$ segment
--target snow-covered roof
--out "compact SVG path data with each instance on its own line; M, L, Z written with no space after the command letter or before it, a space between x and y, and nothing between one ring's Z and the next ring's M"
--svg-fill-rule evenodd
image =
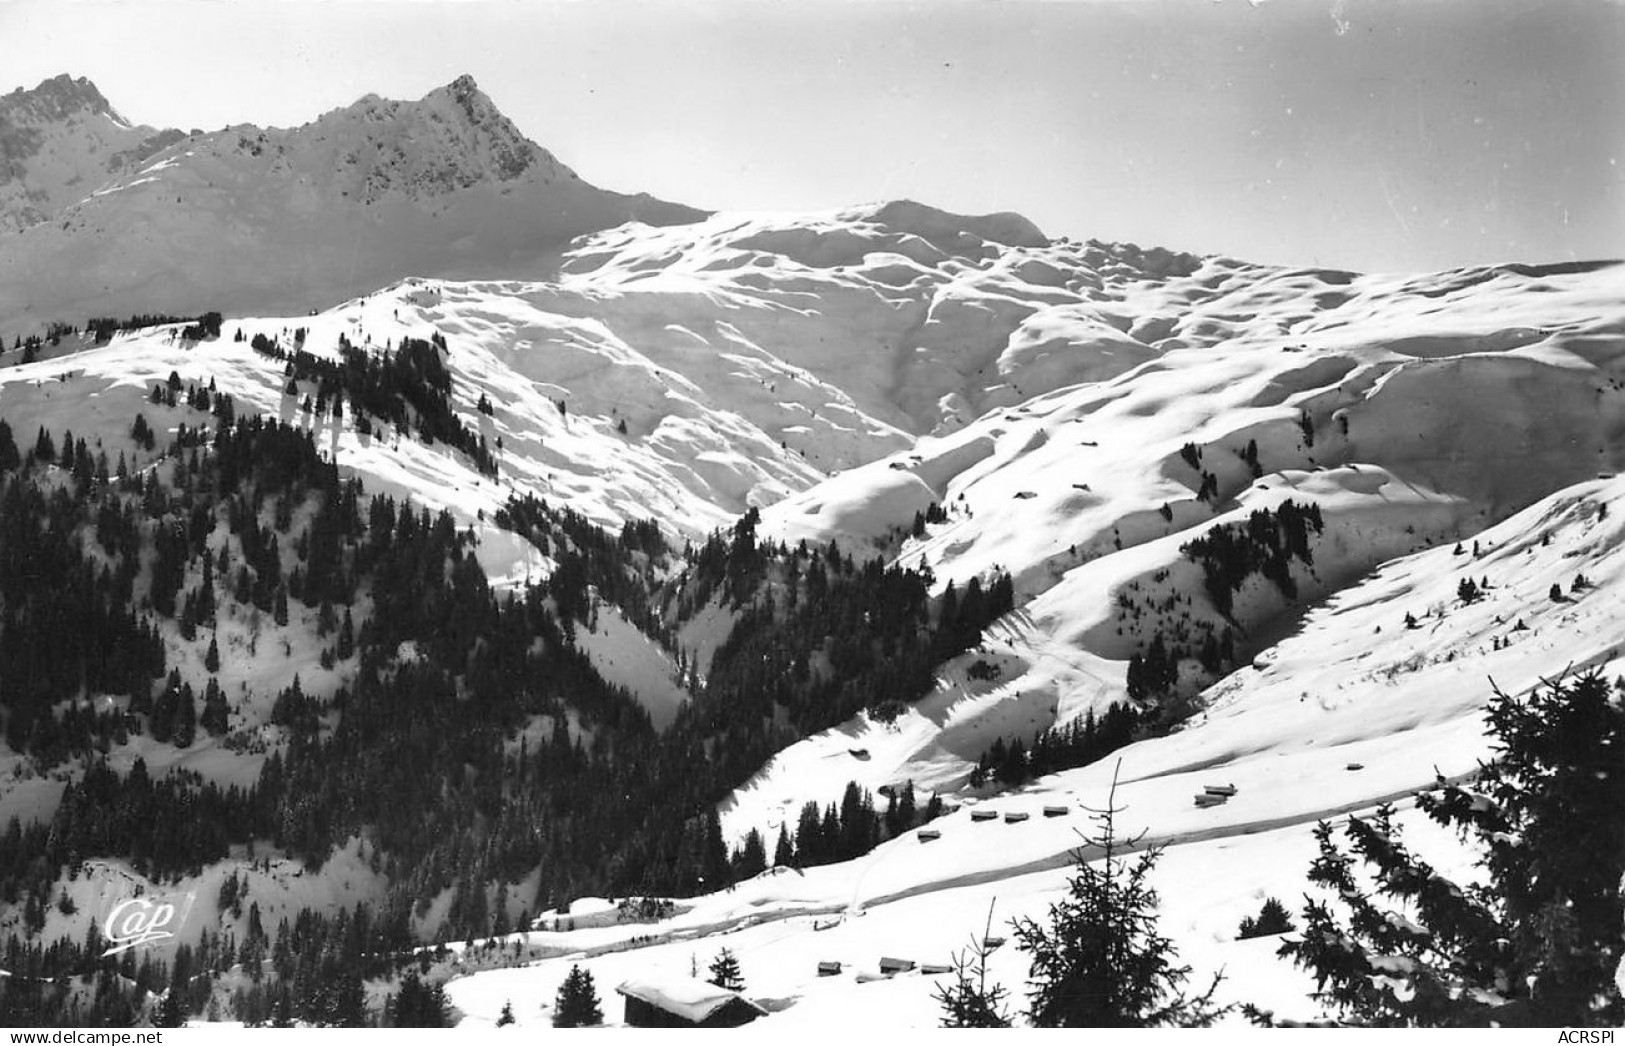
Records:
M695 978L679 976L633 978L623 982L614 989L620 994L635 998L694 1023L703 1022L732 1000L738 1000L763 1014L767 1011L738 993Z

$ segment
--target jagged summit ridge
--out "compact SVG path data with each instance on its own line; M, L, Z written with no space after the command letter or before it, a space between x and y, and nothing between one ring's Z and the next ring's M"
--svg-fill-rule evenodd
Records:
M443 95L450 98L465 111L470 120L477 123L488 113L495 113L500 118L504 119L486 95L481 90L472 75L464 73L447 84L430 92L425 100Z
M526 136L467 75L409 102L369 95L295 128L264 128L246 124L188 137L175 132L151 141L125 129L117 142L98 144L123 126L106 117L45 121L39 134L83 140L91 160L52 176L43 192L35 184L57 154L50 149L6 150L21 156L7 218L27 234L0 242L0 329L21 330L88 315L161 311L301 312L333 304L407 276L497 278L546 274L562 248L577 236L634 221L656 226L695 221L705 213L643 195L625 195L591 185ZM121 164L109 182L106 158L121 150L139 161Z
M60 120L80 111L110 116L121 124L127 124L93 82L84 77L73 77L65 73L46 79L32 89L18 88L0 98L0 118L18 118Z
M547 177L556 177L563 173L573 175L544 150L526 138L478 87L471 75L463 74L449 84L427 95L424 102L441 97L448 98L465 117L470 125L483 133L492 148L491 158L493 171L500 180L510 180L537 162L544 162L549 168Z
M33 89L18 89L0 97L0 235L48 222L67 206L93 192L183 136L181 132L133 125L121 117L92 81L63 74L46 80Z
M284 148L349 138L352 146L338 157L341 168L360 169L361 179L352 192L364 202L374 202L393 190L417 197L432 197L487 182L495 184L515 182L531 172L544 183L577 176L547 151L527 138L478 87L472 76L464 75L414 101L389 100L371 93L347 107L329 112L310 124L288 131Z

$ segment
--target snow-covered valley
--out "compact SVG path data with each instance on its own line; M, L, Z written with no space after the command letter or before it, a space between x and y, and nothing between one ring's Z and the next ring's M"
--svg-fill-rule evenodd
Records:
M687 899L655 922L590 917L613 903L590 896L488 946L451 939L472 890L493 934L547 907L546 871L441 890L409 917L419 939L451 946L433 968L466 1024L543 1023L570 966L581 963L607 988L635 976L682 976L728 946L773 1028L935 1026L934 974L879 975L882 955L944 967L992 922L1039 917L1064 891L1079 838L1116 783L1117 835L1166 848L1155 875L1165 932L1201 981L1224 969L1219 997L1313 1021L1312 979L1274 955L1277 938L1236 940L1235 926L1272 896L1297 909L1320 822L1397 803L1409 838L1446 875L1470 877L1475 854L1413 809L1415 792L1468 776L1489 753L1483 711L1495 690L1516 695L1580 670L1625 674L1625 265L1499 266L1396 276L1293 269L1046 235L1019 215L960 216L906 200L807 214L713 214L598 191L518 134L463 80L420 103L363 102L292 132L224 132L172 146L131 177L67 207L61 222L0 236L0 321L21 325L154 311L223 311L219 336L186 337L185 322L130 327L101 340L80 329L0 352L0 413L20 449L65 431L136 474L185 475L169 441L213 424L208 408L154 402L154 386L230 396L237 417L262 416L306 432L343 478L453 520L493 592L524 597L561 559L498 518L520 499L539 498L615 535L650 519L679 550L758 512L761 539L929 572L932 600L1008 573L1015 605L932 671L934 683L893 717L868 711L783 746L714 807L728 848L793 832L804 804L838 805L848 787L939 796L948 812L849 861L766 871ZM295 677L333 730L362 665L330 655L318 607L295 599L275 623L236 603L191 639L169 619L158 622L167 663L199 693L213 679L231 696L231 732L180 747L137 733L105 751L107 766L248 788L291 736L276 696ZM376 841L358 832L319 863L255 842L171 882L146 880L119 854L50 873L36 937L82 937L108 899L131 885L197 897L186 935L248 936L248 915L214 901L223 881L241 876L265 924L389 897ZM571 645L666 731L747 609L716 595L653 631L599 590ZM311 404L322 389L265 345L341 370L351 348L373 357L443 338L450 417L494 453L495 473L449 443ZM1098 761L1009 787L976 774L985 752L1130 700L1148 709L1187 712ZM1306 554L1219 592L1196 542L1313 508ZM0 740L0 823L48 824L89 757L51 764ZM243 223L280 230L311 259L296 281L278 262L252 277L232 266L282 258L282 246L232 238ZM305 185L302 171L345 169L368 217ZM1167 640L1173 682L1147 698L1129 676ZM358 221L375 223L388 248L346 269ZM1026 959L1009 944L992 954L990 975L1018 990ZM537 712L501 744L542 752L549 716ZM574 706L564 716L579 739L609 729ZM24 927L22 904L0 904L0 937ZM171 190L195 195L180 218L156 217ZM466 168L413 164L418 156L473 156ZM138 412L158 434L156 451L131 432ZM1220 783L1235 790L1224 803L1192 803ZM183 269L171 279L148 264L154 251ZM126 697L85 692L83 700L118 710ZM47 288L49 274L72 269L85 281ZM404 168L374 160L404 142ZM548 260L517 257L545 240Z

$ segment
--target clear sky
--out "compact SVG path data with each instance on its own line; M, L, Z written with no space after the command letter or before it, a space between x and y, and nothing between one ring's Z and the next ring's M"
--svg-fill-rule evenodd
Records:
M0 92L63 72L91 78L128 119L159 126L216 129L229 123L296 125L368 93L412 99L466 71L526 133L594 183L712 208L793 209L828 207L905 196L961 212L1021 211L1052 235L1125 240L1281 263L1369 269L1420 269L1479 263L1625 256L1625 2L1606 0L798 0L0 0Z

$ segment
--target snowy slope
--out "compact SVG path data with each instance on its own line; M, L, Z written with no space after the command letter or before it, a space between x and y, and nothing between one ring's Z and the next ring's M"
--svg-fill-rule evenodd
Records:
M1023 594L1035 595L1081 560L1167 532L1155 510L1169 502L1180 527L1209 513L1193 500L1199 477L1177 455L1184 442L1196 443L1228 504L1252 479L1233 451L1256 439L1264 472L1374 464L1421 488L1471 501L1492 520L1561 485L1617 466L1625 268L1539 274L1513 268L1393 278L1293 272L1114 245L1051 242L1017 216L963 217L904 202L808 215L721 215L687 226L628 225L577 241L557 282L404 280L311 317L229 319L227 330L273 335L308 326L310 351L333 351L341 331L358 344L444 332L467 404L486 392L497 410L481 431L505 439L504 477L561 498L607 526L652 515L688 537L702 534L751 506L772 507L763 524L778 535L894 550L893 533L933 500L949 505L955 519L904 550L907 559L964 577L999 564L1016 571ZM161 377L182 358L204 371L252 372L247 353L226 345L170 348L167 331L123 336L108 348L50 347L32 376L0 369L11 383L80 368L112 377L140 357ZM442 200L423 186L505 168L494 144L483 168L401 176L422 199ZM288 135L315 143L324 121L357 119L346 109ZM520 175L563 171L542 152ZM1315 425L1311 448L1299 428L1304 413ZM431 503L456 503L436 480ZM429 98L456 109L449 88Z
M1384 559L1479 529L1559 487L1620 466L1625 455L1625 267L1506 267L1398 277L1279 269L1117 245L1050 240L1018 215L968 217L900 201L809 215L726 215L664 228L632 223L576 241L556 282L407 279L310 317L228 319L226 338L191 346L167 328L121 335L101 348L70 338L28 367L0 355L0 410L21 434L66 418L120 450L144 389L172 371L287 420L303 417L277 366L230 337L263 334L291 346L294 328L307 328L306 351L334 354L341 334L360 346L443 333L464 422L502 448L500 480L483 479L455 455L405 439L361 437L348 424L321 423L324 446L376 490L406 494L477 526L513 492L539 494L607 526L653 516L681 537L696 538L759 505L765 533L893 555L959 582L1001 566L1014 573L1021 610L990 636L1032 679L1009 696L1043 694L1052 711L1070 714L1111 694L1140 633L1117 634L1104 608L1119 588L1180 564L1179 546L1211 524L1288 497L1319 502L1331 522L1307 599L1332 591ZM466 78L411 104L368 99L295 131L194 142L156 162L157 174L197 185L207 164L288 189L313 163L370 206L452 207L469 192L579 188L568 170L520 136ZM492 535L481 555L493 578L517 580L542 567L513 539ZM1266 607L1246 626L1263 646L1292 608ZM904 542L914 516L938 501L949 519ZM251 199L232 198L234 221L255 213ZM1260 481L1238 454L1255 443ZM1217 492L1208 503L1195 498L1206 474Z
M981 933L991 904L996 935L1016 916L1038 917L1064 892L1067 868L1091 809L1104 804L1116 771L1117 833L1167 847L1153 880L1162 897L1161 922L1201 981L1223 967L1228 976L1221 999L1252 1002L1298 1019L1315 1018L1308 979L1273 956L1278 939L1235 941L1235 926L1269 895L1296 907L1313 854L1312 825L1391 800L1409 812L1409 795L1432 785L1436 774L1459 778L1488 755L1481 711L1494 686L1519 695L1565 666L1625 672L1617 587L1625 578L1625 480L1580 483L1481 533L1479 555L1438 547L1389 564L1316 610L1257 669L1244 669L1209 691L1210 709L1176 734L1132 745L1103 763L1046 777L1016 792L968 804L931 825L942 835L928 844L911 831L857 861L798 872L773 870L653 927L638 924L531 933L528 941L561 957L452 980L449 994L473 1025L490 1022L509 998L522 1022L546 1020L546 1005L571 962L583 962L602 986L639 973L680 973L726 946L738 954L753 996L784 1008L768 1019L782 1027L932 1027L941 1014L929 996L941 978L912 973L881 981L876 972L881 955L945 964ZM1408 841L1445 875L1471 881L1471 854L1446 832L1411 811L1399 818ZM1008 945L989 964L994 979L1019 990L1027 958ZM1222 806L1198 810L1190 796L1217 782L1236 785L1237 795ZM1468 576L1490 578L1489 595L1469 606L1456 599L1456 585ZM976 806L1031 815L1022 823L970 821ZM818 961L844 961L840 977L819 978ZM1562 602L1548 598L1554 582L1565 590ZM1064 816L1044 817L1044 807L1065 807ZM1592 584L1570 592L1577 572ZM1404 627L1410 611L1420 627Z
M1214 345L1167 347L1157 361L1115 379L1055 391L839 476L767 510L763 528L785 537L898 547L895 537L928 500L947 504L950 518L900 546L901 561L929 566L942 584L1007 568L1016 578L1018 610L985 633L983 650L944 667L939 690L887 729L861 719L785 751L735 797L737 833L773 823L781 809L836 800L848 779L872 788L909 779L936 787L956 787L993 739L1023 736L1122 698L1124 664L1161 624L1238 625L1244 651L1261 652L1294 627L1301 611L1387 560L1476 532L1556 489L1620 467L1625 429L1619 308L1625 279L1618 268L1536 278L1513 270L1354 279L1355 294L1326 316L1314 311L1323 278L1264 273L1249 283L1230 275L1216 283L1227 297L1197 310L1226 311L1225 338ZM1241 594L1233 623L1207 604L1198 570L1178 550L1194 537L1287 499L1318 504L1328 522L1294 604L1260 583ZM963 672L977 656L1001 667L997 683L971 683ZM1210 505L1194 498L1203 472L1215 475L1219 494ZM1255 440L1262 478L1255 480L1237 452ZM1220 322L1185 316L1186 329L1219 330ZM1186 443L1201 453L1198 470L1180 455ZM1166 287L1135 292L1142 301L1175 293ZM867 747L867 762L845 757L852 746ZM1173 612L1152 608L1171 598L1183 601Z
M558 987L574 963L594 974L609 1027L622 1025L624 1005L612 988L626 978L687 974L693 964L702 972L721 948L729 948L739 960L748 996L772 1011L757 1032L801 1034L825 1029L874 1032L937 1027L943 1013L931 994L951 978L917 969L887 978L878 971L882 956L940 966L949 964L982 937L991 911L993 935L1010 937L1009 921L1024 917L1043 921L1048 905L1065 897L1068 869L1055 868L948 886L848 914L849 882L862 877L865 865L839 868L839 880L782 875L741 885L732 893L706 898L690 912L657 926L632 924L610 932L536 933L514 936L548 957L510 968L480 970L476 963L446 963L447 994L467 1027L491 1027L508 1001L519 1025L547 1026ZM1299 1021L1322 1016L1307 998L1314 981L1275 955L1280 937L1235 941L1236 924L1256 914L1264 897L1297 898L1316 848L1309 829L1301 826L1191 842L1166 850L1151 880L1161 896L1159 929L1173 937L1194 984L1204 988L1213 974L1224 971L1219 1002L1250 1002ZM1468 873L1466 854L1430 822L1406 809L1397 821L1443 875ZM1028 957L1008 943L991 953L988 980L1010 990L1014 1012L1023 1006ZM887 865L947 862L908 837ZM841 962L841 974L821 978L816 972L819 962ZM654 938L628 949L623 942L634 935Z
M1625 451L1621 358L1625 351L1625 268L1500 268L1406 277L1287 271L1124 246L1049 240L1018 216L964 217L904 202L807 215L719 215L690 226L624 226L577 241L558 282L405 280L309 317L229 319L220 341L185 344L171 327L120 335L105 347L70 338L27 367L0 355L0 412L21 435L68 424L117 456L147 388L169 375L232 393L243 407L318 426L323 447L374 489L450 510L482 534L481 560L495 581L520 582L549 568L527 545L487 523L510 493L534 493L610 527L647 517L692 540L761 505L765 533L900 557L959 583L1000 566L1015 574L1019 610L988 632L984 653L1002 667L997 685L967 685L964 663L946 666L941 689L871 747L893 755L848 769L823 758L868 723L787 752L746 790L770 808L838 794L847 779L956 784L992 738L1032 732L1121 696L1124 661L1149 637L1112 614L1125 588L1148 604L1163 594L1200 589L1178 547L1210 526L1290 498L1318 503L1329 522L1298 606L1262 594L1243 598L1245 647L1265 649L1303 608L1387 559L1473 532L1561 486L1619 466ZM231 337L262 334L288 346L303 327L307 352L334 355L340 337L375 347L442 332L463 422L501 448L499 480L480 476L456 453L303 415L278 366ZM675 700L666 669L628 635L613 659L667 716ZM524 172L559 173L550 157L462 145L450 178L476 181L532 157ZM488 105L464 83L430 96L428 112ZM935 501L948 506L948 520L904 541L913 517ZM429 200L442 183L417 168L401 182ZM1182 612L1216 626L1227 623L1198 599ZM717 628L683 639L704 661ZM188 419L184 410L152 417L162 431ZM1237 453L1256 442L1260 481ZM1205 473L1219 491L1209 504L1195 499ZM441 119L439 133L484 135ZM1187 444L1201 454L1194 470L1180 453Z

